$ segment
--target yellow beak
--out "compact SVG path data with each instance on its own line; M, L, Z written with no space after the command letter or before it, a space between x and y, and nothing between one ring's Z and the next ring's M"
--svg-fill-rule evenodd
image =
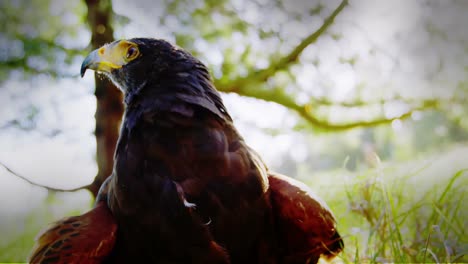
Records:
M129 58L126 56L127 52L130 47L136 47L136 44L125 40L119 40L106 45L102 47L91 52L84 60L81 66L81 76L83 77L87 69L94 70L100 72L110 72L115 69L119 69L128 62Z

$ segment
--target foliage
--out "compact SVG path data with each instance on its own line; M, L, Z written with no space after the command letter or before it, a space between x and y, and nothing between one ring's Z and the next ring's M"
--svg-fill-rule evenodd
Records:
M0 7L3 14L0 18L0 41L3 48L0 58L0 70L2 74L0 81L4 81L9 77L8 73L13 70L21 70L28 77L34 76L38 74L46 74L57 77L77 76L77 74L69 72L69 67L73 62L75 56L82 55L86 52L83 48L88 44L79 40L83 33L81 16L84 12L84 6L76 2L60 3L50 0L36 0L34 1L3 1Z
M116 12L113 22L117 38L142 35L169 38L209 64L218 90L277 103L293 111L303 118L297 127L331 130L345 130L361 126L374 126L391 122L396 119L410 118L414 112L435 109L450 113L455 111L457 117L464 98L453 92L453 87L459 85L458 93L467 94L457 75L453 80L439 83L448 89L443 98L436 94L432 96L407 96L403 84L381 81L377 78L360 78L341 85L339 79L345 78L350 70L362 75L362 67L369 67L365 59L385 61L382 56L391 57L396 83L405 70L399 61L405 58L393 58L386 49L369 39L357 49L347 44L357 38L370 38L360 26L346 21L362 8L360 3L329 1L325 4L319 1L200 1L161 1L157 2L141 0L130 3L115 0ZM0 18L2 27L0 39L6 50L0 58L1 80L5 80L18 70L29 76L44 74L54 77L77 77L76 64L86 51L90 35L85 26L86 11L83 3L46 0L3 2L1 7L6 15ZM431 36L435 45L448 45L448 41L463 43L465 36L461 35L456 42L453 37L460 27L452 27L454 32L449 31L444 24L429 17L424 17L418 28L430 24L423 30L427 35L418 35L418 40ZM434 54L445 65L464 62L443 50ZM347 98L336 99L337 89L354 90L354 95ZM427 76L415 76L408 77L408 82L427 82ZM427 1L430 10L443 10L446 6ZM144 25L128 35L126 25ZM376 92L376 86L385 87L386 92ZM451 68L441 66L440 75ZM459 5L460 9L467 8L463 3L452 3ZM420 74L427 75L426 69L422 67ZM461 46L457 44L453 49L458 51ZM341 113L340 118L335 118L337 111ZM338 47L344 52L333 52ZM331 82L343 87L332 87ZM322 53L329 53L329 57L323 57ZM92 27L101 27L98 23ZM419 48L413 45L407 48Z

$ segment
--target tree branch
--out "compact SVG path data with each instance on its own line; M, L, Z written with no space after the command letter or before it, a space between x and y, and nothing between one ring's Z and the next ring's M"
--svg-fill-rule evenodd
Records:
M331 130L338 131L346 130L358 127L367 127L381 125L390 123L398 119L403 120L411 117L414 112L418 111L422 111L430 109L436 109L440 106L438 100L434 99L431 99L420 102L422 103L418 106L414 106L409 110L402 114L398 116L388 118L386 117L381 117L366 121L356 121L348 123L341 124L333 123L326 121L318 119L312 112L310 105L295 105L292 109L299 113L299 115L312 124L318 127Z
M298 104L291 95L284 92L284 90L278 87L266 88L264 85L255 87L245 86L249 89L243 89L243 93L241 95L263 100L273 102L295 111L309 123L317 127L337 131L341 131L359 127L364 127L375 126L383 124L387 124L397 119L401 119L402 120L411 117L412 114L417 111L422 111L430 109L435 109L439 108L441 101L437 99L429 99L418 101L405 101L405 99L395 100L407 104L412 108L399 116L389 118L385 117L378 117L372 120L364 121L355 121L347 123L334 123L318 118L315 111L315 107L321 105L313 102L305 104ZM359 102L344 104L345 107L354 107L365 106L366 104ZM343 106L339 103L332 105L330 101L330 104L323 104L330 106ZM382 104L393 101L383 100ZM324 101L323 102L328 103L328 101Z
M348 0L343 0L340 4L324 21L320 28L302 40L296 47L283 57L271 63L269 67L261 70L251 72L244 77L235 80L223 86L219 81L214 83L221 92L233 92L242 94L242 90L247 82L250 83L256 82L261 83L265 81L270 77L274 76L278 71L288 67L294 63L295 63L306 47L313 43L315 43L322 34L333 24L334 20L343 9L348 4Z
M374 105L382 105L386 103L393 102L400 102L413 105L417 105L425 102L424 100L413 98L405 98L398 94L388 98L382 98L374 100L367 100L357 99L353 101L342 101L336 102L324 97L316 98L318 97L312 97L310 100L310 105L324 106L328 107L332 107L336 106L350 108L356 107L360 107ZM431 99L427 99L426 102L429 100Z
M307 37L287 55L276 62L271 64L268 68L263 70L259 73L255 74L257 76L257 80L261 81L265 81L269 77L276 73L278 70L283 69L287 67L291 64L298 61L297 60L304 50L307 47L311 44L316 42L321 35L332 25L334 21L337 16L344 8L348 4L348 0L343 0L340 4L324 21L321 27Z
M236 93L240 95L277 103L297 112L303 118L311 124L317 127L332 130L346 130L358 127L369 126L375 126L388 123L398 119L405 119L411 117L412 112L438 108L439 102L433 99L409 102L400 97L391 98L395 100L384 100L370 103L371 104L383 104L392 101L399 101L410 104L412 108L399 116L389 118L385 117L379 117L372 120L358 121L347 123L331 123L316 116L314 107L319 106L332 106L355 107L370 105L366 102L358 100L353 102L332 102L326 99L319 98L311 99L311 103L299 105L294 98L279 87L270 87L265 82L279 71L288 67L297 62L298 59L307 46L317 41L320 36L332 25L335 19L348 3L348 0L343 0L340 4L324 21L320 28L305 38L293 49L285 56L271 63L267 68L260 70L251 72L244 77L240 77L226 84L221 80L215 80L215 85L219 91L229 93Z
M91 184L88 185L75 188L67 189L56 188L37 183L32 181L26 177L16 172L3 163L1 162L0 161L0 165L5 168L8 172L15 176L32 185L35 186L47 189L48 191L57 192L74 192L79 190L88 189L88 191L91 187Z

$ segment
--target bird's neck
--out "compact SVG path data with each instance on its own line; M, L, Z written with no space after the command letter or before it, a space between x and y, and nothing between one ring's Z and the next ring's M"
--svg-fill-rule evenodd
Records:
M135 99L142 91L148 83L146 80L141 83L141 84L135 86L137 87L130 89L126 89L124 93L124 103L127 105L131 104Z

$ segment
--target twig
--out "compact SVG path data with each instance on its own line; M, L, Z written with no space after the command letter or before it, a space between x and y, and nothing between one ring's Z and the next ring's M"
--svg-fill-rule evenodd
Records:
M292 96L286 93L279 87L267 88L260 85L252 87L249 85L240 95L246 96L276 103L296 112L309 123L314 126L325 129L337 131L341 131L351 129L358 127L368 127L391 123L393 121L398 119L403 120L411 117L414 112L432 109L440 109L442 104L452 102L451 100L427 99L419 101L410 99L400 99L395 101L400 101L409 106L410 109L398 116L390 117L378 116L371 120L361 120L344 123L339 123L331 122L325 119L319 118L316 113L316 109L322 106L364 107L366 106L365 104L360 102L346 103L343 104L339 103L333 104L326 101L321 102L313 99L309 103L303 104L298 104ZM381 102L371 102L367 105L376 105L380 103L381 105L394 101L390 99L389 101L385 100Z
M268 68L262 71L257 78L261 80L266 80L267 77L271 76L270 72L274 73L281 69L282 69L288 66L292 63L297 61L297 60L304 50L306 48L311 44L316 42L321 35L333 24L334 20L337 16L344 8L348 4L348 0L343 0L340 4L330 15L330 16L325 19L321 27L301 41L289 54L282 58L276 63L271 64Z
M89 184L84 186L79 187L70 189L66 189L56 188L37 183L32 181L26 177L16 172L0 161L0 165L5 168L8 172L15 176L32 185L35 186L47 189L48 191L57 192L73 192L84 189L89 189L90 187L90 185Z
M292 50L288 54L272 63L266 68L262 70L257 71L253 71L246 75L246 76L233 81L223 87L222 85L215 83L217 88L221 91L226 92L233 92L237 93L242 94L242 90L247 82L250 83L260 83L266 81L270 77L276 74L280 70L286 68L292 64L296 62L299 57L305 49L307 47L311 44L317 41L320 36L331 26L337 16L344 8L348 4L348 0L343 0L340 4L324 21L320 28L306 37Z
M438 100L429 100L427 101L423 101L420 106L416 106L402 114L401 115L389 118L382 117L378 118L368 121L359 121L342 124L331 123L327 121L321 120L312 114L312 109L306 105L304 106L295 104L292 109L299 113L299 115L312 124L323 128L337 131L338 130L346 130L358 127L367 127L374 126L391 123L393 121L398 119L403 120L411 117L414 112L418 111L422 111L430 109L437 109L439 105Z
M350 108L377 105L381 105L392 102L399 102L412 105L419 105L434 99L429 99L405 98L399 95L396 95L390 98L384 98L373 100L366 100L358 99L351 101L333 101L324 97L310 97L310 105L329 107L334 107L334 106ZM453 98L446 99L448 100L441 99L438 101L444 102L453 103L457 101Z

